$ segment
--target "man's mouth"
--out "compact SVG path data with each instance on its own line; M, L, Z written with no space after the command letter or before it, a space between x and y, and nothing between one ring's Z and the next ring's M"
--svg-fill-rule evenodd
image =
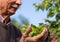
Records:
M19 5L15 4L11 4L8 10L9 13L13 13L18 9Z
M12 4L11 7L17 9L19 6L20 5Z

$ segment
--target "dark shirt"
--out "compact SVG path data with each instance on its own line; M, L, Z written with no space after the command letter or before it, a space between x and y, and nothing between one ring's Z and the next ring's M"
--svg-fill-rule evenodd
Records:
M21 31L14 26L11 22L8 22L8 24L0 22L0 42L19 42L20 39L22 35Z

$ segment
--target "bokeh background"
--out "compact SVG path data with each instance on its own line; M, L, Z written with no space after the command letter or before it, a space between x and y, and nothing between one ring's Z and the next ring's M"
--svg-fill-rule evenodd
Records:
M17 10L15 14L16 15L11 16L12 23L15 25L17 26L15 27L18 27L22 32L23 33L26 29L28 26L29 25L31 25L32 29L32 33L31 31L30 36L34 36L42 32L43 28L43 27L48 26L49 28L49 32L54 34L54 36L55 34L59 41L60 42L60 0L22 0L22 4ZM35 3L35 4L34 5L34 3Z
M22 5L19 7L14 16L10 17L13 18L17 19L20 24L22 24L21 21L21 19L20 21L18 17L23 17L27 19L28 19L29 23L30 24L32 24L39 25L37 24L43 22L44 24L44 20L46 17L47 11L45 10L46 11L39 10L39 12L37 11L36 10L34 6L32 5L35 3L41 2L41 0L22 0Z

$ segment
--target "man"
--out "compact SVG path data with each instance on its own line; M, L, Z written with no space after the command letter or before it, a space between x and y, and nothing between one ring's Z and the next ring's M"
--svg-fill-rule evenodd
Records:
M0 0L0 23L1 21L0 26L0 42L45 42L46 39L48 35L48 29L45 27L41 34L36 35L38 36L30 37L29 34L31 30L31 27L30 26L26 29L25 33L22 34L20 30L15 27L11 22L10 20L10 16L13 15L18 8L21 4L21 0ZM6 26L1 26L4 25ZM5 28L4 29L4 27L5 27Z

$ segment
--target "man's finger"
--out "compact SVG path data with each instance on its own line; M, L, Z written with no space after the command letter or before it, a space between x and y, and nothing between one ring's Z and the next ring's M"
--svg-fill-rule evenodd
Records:
M50 42L59 42L57 36L56 38L56 34L55 36L52 32L50 35Z
M31 30L31 26L28 26L28 27L24 33L23 34L20 40L20 42L25 42L25 39L28 37Z
M28 26L28 27L24 33L23 34L25 37L28 36L32 29L31 30L31 26Z
M46 39L48 35L48 28L45 27L45 32L43 29L44 33L43 32L44 36L43 34L42 39L46 40Z
M30 25L29 27L28 25L28 27L25 32L25 34L27 34L28 35L31 31L32 30Z

